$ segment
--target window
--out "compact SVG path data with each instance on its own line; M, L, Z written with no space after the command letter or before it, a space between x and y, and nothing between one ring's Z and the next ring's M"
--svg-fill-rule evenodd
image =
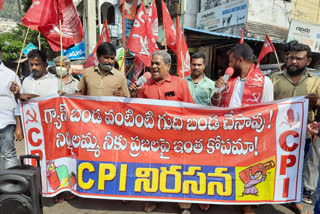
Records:
M101 5L101 24L103 24L105 19L107 19L108 24L115 24L115 11L114 7L111 3L107 2L106 2Z

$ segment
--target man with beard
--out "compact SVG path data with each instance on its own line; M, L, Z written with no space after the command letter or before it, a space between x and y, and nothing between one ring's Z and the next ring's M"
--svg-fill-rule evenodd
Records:
M319 98L320 92L320 77L314 76L308 71L307 66L312 62L311 54L311 50L309 46L302 44L293 44L287 59L286 68L284 71L278 72L274 74L270 77L274 85L274 94L275 100L298 96L302 96L306 95L309 100L308 123L310 123L314 119L314 115L313 108L320 106L320 102ZM304 166L309 156L309 152L311 145L311 137L307 132L306 138L304 160ZM292 209L293 209L299 213L303 213L303 206L299 203L297 204L291 204ZM304 171L303 169L302 180L302 185L304 181Z
M254 58L253 50L247 44L243 43L237 45L227 52L229 59L229 67L234 68L234 73L226 83L223 76L218 79L215 84L215 88L223 88L222 93L217 89L212 99L212 104L217 106L226 107L237 107L261 103L266 102L273 101L273 86L271 80L263 75L259 68L254 65ZM255 214L255 212L250 205L241 206L242 213L247 214Z
M13 83L11 87L11 91L22 101L25 101L31 98L38 96L45 96L53 94L57 94L59 89L59 81L54 74L48 73L46 69L48 65L45 53L39 50L35 49L28 53L28 59L29 67L31 71L31 75L24 80L21 88L22 94L19 93L19 88L17 84Z
M62 75L62 86L61 93L66 94L74 94L80 90L77 87L79 83L80 82L71 75L69 73L71 67L70 64L70 60L65 56L59 56L54 59L54 61L56 64L55 71L56 69L56 76L60 79L61 73ZM60 64L62 68L62 72L60 72ZM62 57L62 64L59 63L61 63L60 61Z
M237 107L260 103L265 102L273 101L273 87L272 83L269 78L264 76L260 69L254 65L254 57L253 50L247 44L243 43L237 45L227 52L229 59L229 67L234 68L234 73L226 83L223 76L222 76L216 81L215 86L217 88L223 88L222 92L218 91L215 92L212 98L212 104L216 106L227 107Z
M190 93L187 82L183 79L179 77L170 75L169 73L171 66L171 56L165 51L162 50L153 52L151 63L151 72L152 78L143 85L142 90L134 82L129 88L133 94L138 92L138 98L156 99L163 100L169 100L185 102L194 103L194 101ZM191 214L190 207L191 209L191 203L178 203L181 209L181 214ZM144 211L148 213L153 212L157 207L157 202L146 202L145 204Z
M214 81L205 76L204 71L206 67L206 61L205 56L203 53L197 52L198 53L194 53L191 57L191 75L190 75L184 78L188 83L190 92L196 104L209 105L211 104L211 97L213 96L214 92Z
M107 42L103 42L98 46L97 51L97 57L99 61L99 65L97 66L86 68L79 83L78 88L81 91L76 94L82 95L95 96L115 96L130 97L125 76L119 71L114 68L115 61L116 51L115 47L111 44Z

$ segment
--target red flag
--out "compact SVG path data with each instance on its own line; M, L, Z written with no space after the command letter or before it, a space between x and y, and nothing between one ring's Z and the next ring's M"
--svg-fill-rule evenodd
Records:
M150 67L151 65L151 58L154 51L158 50L158 48L154 37L152 33L151 26L148 20L146 10L144 4L142 3L136 16L133 27L131 31L130 37L128 38L127 47L129 49L136 54L145 65Z
M241 35L240 42L238 43L242 44L244 41L244 36L243 27L241 31Z
M151 23L151 26L154 37L157 42L158 40L158 20L157 9L156 5L155 0L153 0L150 7L147 11L148 15L149 23Z
M93 66L97 66L99 62L97 56L96 52L99 45L103 42L107 42L111 43L110 36L109 34L107 20L105 20L104 23L99 40L91 55L89 56L87 60L83 66L85 68Z
M176 54L179 54L177 53L176 42L176 30L170 15L165 4L163 0L162 1L162 7L163 23L163 27L165 32L166 38L166 42L170 49Z
M46 0L33 0L32 3L32 4L21 21L27 27L34 30L38 30L38 26L39 26L43 8L45 1Z
M180 24L179 17L180 16L177 16L176 23L176 34L177 34L176 38L177 44L176 43L177 51L177 74L182 77L184 77L190 75L191 71L190 70L190 57L187 46L182 29Z
M133 74L132 79L133 82L137 81L140 75L144 68L144 63L137 57L135 57L134 60L134 70Z
M138 4L138 0L119 0L119 9L124 15L124 17L130 20L134 20L136 15L137 6Z
M263 46L258 58L257 63L258 66L260 63L260 62L267 53L275 51L275 49L272 42L271 41L268 35L266 35L266 38L265 38Z
M0 0L0 10L2 10L5 2L5 0Z
M39 30L46 38L53 51L60 51L60 34L59 19L62 23L62 39L63 49L66 49L72 45L78 43L82 42L83 36L83 31L81 22L74 5L72 0L45 0L42 11L40 23L38 27Z

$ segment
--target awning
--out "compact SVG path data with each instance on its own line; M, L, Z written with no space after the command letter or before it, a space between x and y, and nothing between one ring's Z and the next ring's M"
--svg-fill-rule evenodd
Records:
M186 36L187 44L189 48L194 48L204 46L217 46L233 44L238 43L240 39L240 36L233 35L229 34L214 32L187 27L184 27L184 33ZM263 43L265 41L261 39L260 39L245 37L244 36L244 41L248 43L253 42L259 42ZM281 45L285 44L283 42L273 41L272 41L274 45L278 45L277 44Z

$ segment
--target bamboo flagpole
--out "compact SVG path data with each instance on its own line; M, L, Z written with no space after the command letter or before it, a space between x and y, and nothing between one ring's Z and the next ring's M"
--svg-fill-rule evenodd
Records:
M16 70L14 81L15 84L16 82L16 78L18 74L20 63L23 52L23 50L25 47L26 40L28 35L29 29L30 28L28 28L24 39L22 47L19 58L18 64Z
M127 77L130 72L134 66L134 63L133 63L128 71L125 75Z
M39 48L39 50L41 50L41 34L39 30L38 40Z
M279 67L279 71L281 71L281 68L278 56L276 50L274 50L275 56Z
M166 36L166 32L164 28L163 27L164 33L164 39L165 47L165 51L169 50L167 48Z
M123 66L124 69L124 76L126 73L126 52L125 37L126 36L125 33L125 19L124 8L122 8L122 34L123 51L124 55L123 59L123 63L124 64L120 65L120 70L121 72Z
M62 35L62 27L61 20L59 20L60 32L60 47L61 51L60 58L60 89L62 92L62 62L63 50Z

